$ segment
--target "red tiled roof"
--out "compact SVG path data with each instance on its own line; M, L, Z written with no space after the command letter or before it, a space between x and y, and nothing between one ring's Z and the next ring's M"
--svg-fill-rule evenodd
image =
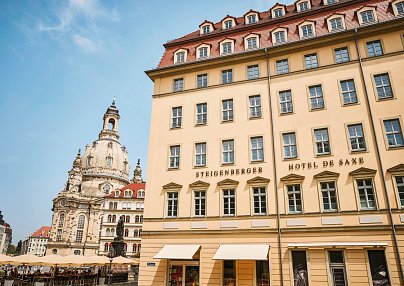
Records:
M49 238L49 234L51 229L51 227L47 226L42 226L42 227L33 233L31 237L38 237Z
M341 0L336 4L324 6L321 0L312 0L312 8L304 12L297 12L295 4L286 6L286 15L277 19L270 18L270 10L258 13L262 19L255 24L245 25L244 17L238 17L236 26L231 29L223 30L220 22L214 24L215 30L208 34L200 35L200 31L198 30L164 44L166 48L157 68L162 68L174 65L174 51L180 48L188 49L187 62L191 62L195 61L197 56L196 47L203 43L209 44L213 47L210 52L210 58L220 57L220 50L219 43L225 38L231 38L236 41L234 53L245 52L243 37L253 32L260 35L260 48L272 46L272 40L270 32L278 27L284 27L288 29L288 42L298 41L300 39L297 25L307 19L315 22L316 36L324 35L329 33L326 20L331 15L337 13L345 15L346 29L352 29L359 26L356 11L365 6L371 5L377 7L377 15L379 22L388 20L394 17L392 10L389 6L390 0L371 0L367 1L361 0Z
M132 198L137 198L137 194L139 190L145 190L146 184L147 183L132 183L120 189L120 193L118 197L116 196L115 195L115 191L112 191L108 196L107 194L106 198L124 198L125 189L126 190L128 190L128 189L133 191L131 199ZM125 197L125 198L129 198L128 197Z

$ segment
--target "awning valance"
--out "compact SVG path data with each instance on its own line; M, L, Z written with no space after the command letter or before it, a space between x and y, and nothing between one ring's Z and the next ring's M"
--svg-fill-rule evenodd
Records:
M334 242L328 243L294 243L288 244L288 248L351 248L355 247L359 248L374 247L384 247L388 246L388 244L383 242Z
M220 245L219 248L213 258L215 260L268 260L268 256L269 246L268 244L233 244L231 245Z
M176 245L166 245L153 257L156 259L169 259L188 260L192 260L194 256L198 251L200 247L200 245L188 244L180 244Z

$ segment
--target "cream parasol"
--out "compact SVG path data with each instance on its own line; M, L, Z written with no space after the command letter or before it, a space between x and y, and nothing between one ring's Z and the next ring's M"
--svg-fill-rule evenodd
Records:
M101 256L93 255L95 256L91 256L85 257L85 265L101 265L108 264L109 262L109 258L105 256Z
M0 254L0 264L10 264L14 259L15 258L7 255Z
M121 256L113 258L112 263L113 264L139 264L139 261L137 260L127 258Z
M13 257L12 262L11 260L10 264L17 265L40 265L40 257L30 254L26 254L22 255Z

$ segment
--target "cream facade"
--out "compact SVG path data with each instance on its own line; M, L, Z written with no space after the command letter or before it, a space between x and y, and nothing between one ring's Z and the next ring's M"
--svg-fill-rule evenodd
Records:
M139 285L403 285L404 161L403 125L404 107L404 90L400 81L404 76L404 20L398 12L404 5L403 1L327 1L326 5L313 1L304 6L299 2L284 9L285 15L271 16L278 7L262 13L255 27L228 29L208 35L197 32L165 44L166 51L158 68L146 72L154 82L148 165L148 191L145 206ZM201 41L211 46L210 57L204 60L192 57ZM257 49L247 49L243 39L253 32L261 36ZM187 60L180 64L171 57L179 49L187 50ZM221 29L222 23L216 23L214 29ZM282 30L285 34L272 34ZM233 43L222 47L224 42Z

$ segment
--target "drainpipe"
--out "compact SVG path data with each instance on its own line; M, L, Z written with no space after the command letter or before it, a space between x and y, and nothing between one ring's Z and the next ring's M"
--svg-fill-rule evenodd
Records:
M278 245L279 247L279 263L281 279L281 285L283 286L284 284L283 264L282 261L282 232L280 224L280 215L278 193L278 180L276 164L276 155L274 139L274 133L272 105L271 93L270 82L271 84L270 75L270 70L269 59L268 48L265 49L267 72L268 95L269 101L270 120L272 143L272 151L273 155L272 157L273 171L275 191L277 218Z
M396 232L396 227L393 218L391 205L387 189L383 166L380 153L379 145L377 140L375 126L371 108L370 103L368 91L366 86L364 73L363 68L363 63L358 43L358 30L359 29L355 28L355 41L356 49L359 61L360 71L363 86L365 94L366 106L370 119L370 123L374 140L376 157L379 168L381 172L380 177L382 182L382 186L384 191L388 208L389 214L389 218L392 231L394 246L395 253L398 261L398 267L400 272L400 276L401 283L399 284L403 285L404 280L404 276L403 269L401 262L401 257L398 244Z

